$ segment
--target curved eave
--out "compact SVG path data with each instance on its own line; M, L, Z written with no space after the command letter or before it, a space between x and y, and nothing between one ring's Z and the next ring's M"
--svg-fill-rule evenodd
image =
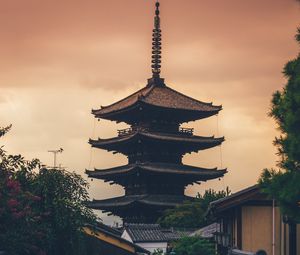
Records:
M109 112L104 112L104 109L107 107L104 107L100 109L96 109L95 111L93 108L91 112L96 118L109 120L114 121L119 121L123 119L122 116L127 113L129 113L138 109L139 109L141 102L142 101L138 101L133 104L127 107L117 110ZM119 117L120 116L122 117Z
M126 165L119 167L107 169L95 169L94 171L90 170L86 170L86 174L91 178L106 180L110 180L114 181L121 178L122 181L127 176L133 175L139 172L152 175L162 175L177 176L180 178L185 178L194 179L194 181L203 181L223 177L227 170L228 169L221 169L219 170L216 168L211 169L195 167L186 165L180 165L160 163L152 164L154 163L144 164L136 164Z
M89 140L89 143L94 147L107 150L112 151L124 152L121 147L125 144L132 144L139 141L143 141L158 142L162 145L164 144L162 143L178 145L183 145L187 147L191 147L192 148L184 151L196 151L211 148L220 145L225 140L224 137L216 138L214 136L210 137L192 136L180 135L174 134L152 133L142 132L138 131L130 135L111 138L107 139Z
M208 105L212 108L209 110L196 110L185 108L174 108L166 107L149 103L144 101L143 99L140 99L131 105L114 111L109 112L103 111L107 108L105 107L101 109L93 110L92 108L92 113L96 118L109 120L114 121L122 121L130 123L133 122L128 119L130 115L130 117L138 118L138 114L132 114L138 112L142 113L144 111L152 111L157 112L161 115L165 113L169 115L170 112L174 112L179 122L184 122L196 120L206 118L218 114L222 110L222 106L215 106L209 103L210 104L203 103L204 105ZM145 112L143 115L147 115Z
M121 112L124 110L129 109L135 106L138 102L140 98L148 94L156 86L150 86L148 87L146 86L137 91L130 95L112 104L105 106L101 106L101 108L99 109L92 109L92 114L93 114L98 118L103 118L100 116L104 116L119 112ZM121 105L125 103L125 106L121 106Z
M135 196L129 196L117 197L109 199L99 200L94 200L90 202L88 206L93 209L108 211L116 209L123 209L127 207L130 207L136 204L145 205L157 206L164 207L173 207L182 203L185 201L188 201L194 199L194 198L186 196L182 196L160 195L137 195Z

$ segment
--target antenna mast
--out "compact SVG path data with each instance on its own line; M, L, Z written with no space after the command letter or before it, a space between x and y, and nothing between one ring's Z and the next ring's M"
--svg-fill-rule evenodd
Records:
M48 152L53 153L54 158L53 167L54 169L58 168L56 167L57 159L57 155L58 153L62 153L63 151L63 149L61 148L57 150L48 150Z

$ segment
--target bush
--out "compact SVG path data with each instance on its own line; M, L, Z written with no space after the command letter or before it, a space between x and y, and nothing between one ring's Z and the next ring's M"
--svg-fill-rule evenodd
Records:
M214 243L206 239L201 238L197 237L185 237L174 243L174 248L176 255L215 255L215 252Z

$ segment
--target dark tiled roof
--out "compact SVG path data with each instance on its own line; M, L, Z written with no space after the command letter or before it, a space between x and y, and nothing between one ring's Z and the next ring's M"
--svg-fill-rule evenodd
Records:
M143 199L142 202L142 203L151 205L170 206L175 206L182 203L187 200L191 200L194 198L186 196L170 195L149 195Z
M123 176L131 173L135 173L137 171L142 171L151 173L155 173L159 174L164 173L181 176L186 176L204 179L207 179L205 180L221 177L226 173L226 169L221 170L217 170L217 168L209 169L192 166L179 164L161 163L138 163L134 164L131 164L113 168L103 170L95 169L95 171L86 171L89 177L94 178L104 178L115 176Z
M193 198L192 197L175 195L132 195L128 196L116 197L115 198L100 200L93 200L89 205L90 208L97 209L108 210L112 208L125 207L130 205L133 203L138 203L146 205L153 205L167 207L172 207L182 203L187 200L192 200Z
M94 228L98 230L106 231L107 232L114 235L121 237L122 233L120 230L104 224L101 222L97 222L97 224L95 225L90 225L88 224L87 226Z
M211 224L206 226L193 232L192 232L190 236L199 236L205 238L211 238L213 237L215 233L220 231L220 224L218 223L213 223Z
M236 199L238 199L240 201L239 197L246 194L250 194L250 196L253 192L256 193L259 191L258 185L254 185L247 188L232 194L228 196L214 201L209 204L212 206L217 206L225 202L230 201Z
M205 103L192 98L187 96L172 89L166 86L161 86L151 85L145 87L129 96L115 103L97 110L93 110L92 112L95 116L100 118L105 115L120 111L124 109L129 108L140 102L155 106L172 109L188 110L192 111L211 112L218 112L223 108L220 106L215 106L210 103Z
M118 111L125 108L129 107L133 105L140 99L143 97L145 97L150 92L153 87L144 87L138 91L119 101L108 106L102 106L101 109L95 110L92 111L93 114L98 117L99 115L99 117L104 114L107 114L113 112Z
M167 242L177 240L183 237L183 236L187 236L189 234L186 232L173 230L171 229L165 229L161 228L159 224L125 224L125 229L131 238L133 242L137 243L142 242Z
M170 229L164 229L163 231L165 236L166 236L167 239L172 241L177 240L179 239L190 235L192 231L182 231Z
M102 224L97 224L97 226L93 225L87 224L84 229L86 228L87 229L91 231L86 231L84 232L88 235L91 235L96 238L102 241L109 243L111 239L115 239L119 241L118 242L122 244L123 243L132 247L137 252L139 252L145 254L149 254L151 253L147 250L125 239L121 237L121 232L120 234L118 230L116 233L116 230L106 225ZM111 238L108 240L106 239L104 240L100 238L104 235L103 234L106 234L103 236L108 236ZM114 245L113 241L110 245ZM99 235L99 233L103 233L101 234L103 235Z
M227 197L219 199L210 203L210 205L208 213L213 214L220 212L222 212L226 210L246 203L250 201L263 201L267 203L272 201L271 200L267 198L267 196L261 192L258 185L254 185L247 188L233 194Z
M191 136L181 135L169 133L147 132L141 131L137 131L127 136L122 136L106 139L102 139L94 140L90 139L89 142L93 147L109 150L118 150L114 147L130 142L136 142L140 139L155 141L160 142L162 141L170 143L174 143L178 145L181 143L185 143L185 145L190 145L196 148L191 149L197 151L195 150L207 149L219 145L224 141L224 137L216 138L214 136L210 137L195 136Z

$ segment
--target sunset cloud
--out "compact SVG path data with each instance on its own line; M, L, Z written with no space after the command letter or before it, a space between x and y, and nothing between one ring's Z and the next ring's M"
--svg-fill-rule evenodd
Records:
M20 153L29 158L38 157L47 165L52 165L52 156L47 150L63 147L64 151L57 159L62 165L83 175L86 168L104 168L126 163L125 157L98 150L91 149L87 142L90 137L115 137L117 129L127 126L106 121L95 121L90 113L91 109L112 103L143 87L150 76L151 39L153 20L154 1L138 0L83 1L33 0L12 0L1 3L0 14L0 110L1 126L13 123L13 130L1 140L10 153ZM299 50L293 36L299 23L299 2L292 0L255 0L251 1L229 0L187 0L161 0L163 44L162 74L168 85L177 90L200 100L224 105L220 116L184 125L195 128L196 134L225 136L226 140L222 147L186 156L184 160L188 164L211 167L228 167L228 175L223 179L192 186L187 189L187 194L193 195L207 188L221 189L228 185L234 191L255 183L262 169L276 165L276 156L272 141L276 134L274 122L267 116L272 93L283 86L285 82L281 72L284 64L290 59L294 58ZM90 190L92 198L105 198L122 194L123 189L94 180Z

